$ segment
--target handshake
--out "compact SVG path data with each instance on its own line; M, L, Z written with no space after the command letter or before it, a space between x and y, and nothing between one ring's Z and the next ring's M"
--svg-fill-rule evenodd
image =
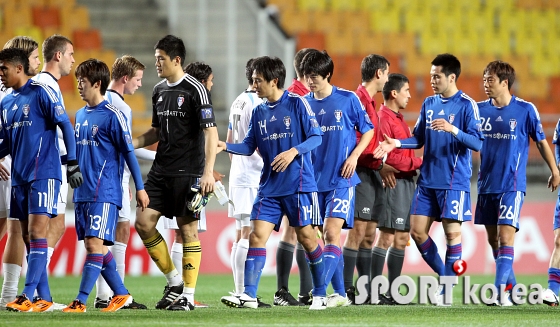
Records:
M74 189L80 186L83 182L83 176L80 170L77 160L69 160L67 164L67 176L68 182L73 189Z
M222 205L229 202L233 206L234 206L233 202L229 198L222 183L219 181L215 182L214 187L214 191L206 195L202 195L200 192L200 186L197 180L197 184L192 185L191 189L195 194L192 199L187 206L189 210L195 213L199 213L207 204L210 199L215 196L219 203Z

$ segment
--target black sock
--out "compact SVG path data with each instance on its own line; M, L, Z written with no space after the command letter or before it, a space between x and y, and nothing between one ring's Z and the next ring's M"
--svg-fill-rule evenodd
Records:
M276 254L276 260L277 282L277 288L278 290L283 287L288 290L289 275L292 265L295 246L291 244L286 242L280 241L278 247Z
M312 291L313 287L313 283L310 269L306 257L305 250L299 242L296 247L296 259L299 271L300 283L300 288L299 295L306 296Z
M344 284L345 290L353 286L354 275L354 271L357 263L358 251L345 247L344 246L342 251L344 263L344 273L343 271L344 279Z
M391 247L388 249L387 258L388 274L388 278L390 286L394 280L401 275L401 273L404 261L405 251Z

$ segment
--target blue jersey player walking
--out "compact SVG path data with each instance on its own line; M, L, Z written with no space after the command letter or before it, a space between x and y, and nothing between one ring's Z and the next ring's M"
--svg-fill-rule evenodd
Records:
M75 136L78 160L84 167L84 184L74 191L73 201L75 205L75 225L79 240L83 240L87 252L79 292L76 298L63 312L86 312L85 303L100 273L115 293L108 306L100 311L109 312L116 311L132 302L132 298L125 287L116 269L116 263L107 246L114 243L118 211L122 205L122 179L124 167L123 157L136 184L138 206L145 210L149 202L141 177L140 169L135 157L132 141L124 115L115 107L109 104L103 97L109 84L110 76L109 69L105 63L95 59L89 59L78 66L75 73L78 81L78 92L87 105L77 112L75 122Z
M461 233L461 223L472 219L470 200L470 179L472 172L471 150L479 151L484 138L481 129L477 103L457 88L456 82L461 72L461 66L459 60L451 54L439 54L432 62L430 82L435 95L425 99L421 109L420 115L414 128L412 137L399 141L386 136L384 142L376 149L375 156L380 157L396 148L424 148L423 160L410 212L411 235L427 264L440 276L456 276L453 265L462 256ZM433 221L441 221L447 241L447 250L444 264L438 253L437 246L428 234ZM437 295L437 305L450 305L447 298L444 303L444 290L440 285Z
M224 304L233 307L258 308L256 293L266 258L266 243L273 230L277 230L285 213L291 226L295 227L298 240L307 252L314 285L311 310L326 309L326 291L324 283L324 267L322 250L317 242L315 233L311 225L312 216L316 214L316 196L317 186L311 161L311 151L321 143L321 131L309 104L301 97L283 90L286 71L281 59L264 56L256 59L253 63L253 85L258 97L268 100L254 109L248 131L242 143L235 144L219 142L219 151L224 150L232 154L243 155L250 155L258 149L264 163L258 193L254 203L251 215L252 229L249 239L249 248L245 265L245 291L239 296L226 296L221 299Z
M0 145L0 157L10 154L13 160L11 173L12 183L11 216L20 219L23 235L29 235L30 242L26 280L22 294L6 305L7 309L14 311L53 311L53 303L49 288L46 269L47 253L47 225L50 218L57 216L56 201L62 178L60 169L61 163L59 153L56 126L61 128L68 151L68 180L73 188L81 184L82 178L76 159L71 124L63 106L54 92L46 85L30 80L26 73L29 68L29 60L25 51L15 48L0 50L0 78L4 86L14 90L1 101L2 114L1 137L4 141ZM29 299L36 290L40 299L34 304Z
M551 306L559 306L559 300L558 296L560 289L560 192L559 192L553 221L554 239L554 248L551 257L548 272L548 288L542 293L543 302ZM555 145L555 156L557 168L560 168L560 120L559 120L554 131L553 142Z
M311 91L305 98L309 103L324 134L321 145L313 150L313 163L318 190L319 214L325 219L320 219L313 224L322 227L324 238L325 286L332 282L334 293L328 297L327 307L345 306L349 305L344 285L344 261L341 257L340 236L342 228L352 229L354 220L355 186L360 180L355 172L358 158L367 146L373 137L373 126L357 95L353 92L338 88L330 84L334 69L334 63L326 51L321 52L315 51L307 54L302 61L300 68ZM356 130L360 132L362 136L358 144L356 138Z

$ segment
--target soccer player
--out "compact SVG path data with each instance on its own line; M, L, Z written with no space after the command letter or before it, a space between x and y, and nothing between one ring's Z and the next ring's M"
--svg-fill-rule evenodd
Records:
M256 295L259 282L266 259L266 243L273 230L278 230L284 213L288 217L290 224L295 227L298 240L305 249L309 258L314 287L311 310L326 309L326 289L324 283L324 266L322 250L318 244L314 230L311 225L312 216L316 214L316 186L310 152L321 143L321 132L313 113L306 100L295 94L283 90L286 72L285 67L279 58L264 56L255 59L253 63L253 86L258 97L267 100L254 109L248 131L242 143L235 144L219 142L220 149L232 154L251 156L257 148L263 159L264 164L257 196L251 214L252 230L249 236L249 246L245 268L245 292L239 296L225 296L220 300L229 307L258 308Z
M560 192L559 192L555 210L553 225L554 235L554 247L551 256L548 273L548 288L543 291L543 302L551 306L558 306L559 302L558 296L560 289ZM559 138L560 134L560 119L556 126L553 138L553 144L555 144L555 158L557 167L560 168L560 142Z
M513 287L516 283L513 271L514 249L514 237L519 228L519 220L526 189L526 168L530 142L530 138L535 142L540 153L552 173L547 185L554 191L560 182L560 176L543 130L538 111L534 105L511 94L510 90L515 80L515 69L509 64L502 61L492 61L485 67L483 74L483 81L485 92L490 99L478 103L482 128L485 139L480 150L481 162L478 178L478 196L474 223L484 225L496 262L495 286L499 291L501 286ZM513 305L510 298L499 298L496 304L506 306Z
M355 288L353 284L354 270L357 266L358 276L369 275L372 268L372 262L376 262L381 258L376 252L372 252L372 245L375 239L378 215L385 207L385 194L383 190L383 179L387 180L387 185L394 178L392 166L384 165L382 160L373 158L373 151L380 141L380 133L374 130L374 136L366 148L358 158L356 172L361 181L355 188L354 227L348 232L342 252L344 263L344 285L349 302L354 303L355 295ZM375 124L379 122L374 95L382 91L388 77L390 62L381 55L371 54L363 58L361 65L361 77L362 83L357 88L356 93L359 99L371 121ZM356 132L359 140L361 133ZM383 263L385 258L383 254Z
M184 68L184 72L187 73L195 78L207 88L209 92L210 92L213 85L213 81L214 77L212 69L209 65L202 62L191 62Z
M334 69L334 63L326 51L321 52L317 51L306 54L300 66L311 92L304 97L309 103L324 134L321 145L313 150L313 162L318 191L319 213L323 219L320 223L314 222L314 224L322 227L325 244L324 250L325 272L325 286L332 282L334 293L328 297L327 307L345 306L350 304L346 296L343 274L343 267L344 261L341 257L340 233L343 228L348 229L353 228L354 219L355 187L360 181L355 171L358 158L374 136L373 125L355 93L334 86L330 83ZM360 141L356 141L356 130L362 134Z
M297 238L294 227L289 226L288 220L284 215L284 226L283 230L276 254L276 263L277 291L274 296L274 305L285 306L289 306L310 305L312 300L311 291L313 287L312 279L308 264L305 255L305 251L301 244L297 244ZM290 92L303 96L310 92L300 67L301 61L307 53L318 50L309 48L305 48L298 51L294 57L293 65L296 73L296 78L293 79L292 84L286 89ZM300 289L297 301L289 291L289 277L293 262L294 250L296 250L296 261L298 266L300 281Z
M427 264L440 276L456 276L453 267L454 262L460 259L462 254L461 237L461 223L472 219L470 200L470 179L472 172L472 150L479 151L484 138L481 128L477 103L457 88L456 83L461 71L460 61L451 54L439 54L431 61L430 82L435 95L425 99L415 126L412 137L400 140L385 136L385 140L375 150L374 157L379 158L396 148L413 149L424 147L423 163L411 207L410 227L412 237ZM437 247L428 233L434 221L441 222L446 237L447 245L445 264L439 255ZM437 305L451 305L444 301L444 292L443 285L439 286L437 294Z
M201 248L198 236L198 216L187 207L195 193L191 192L191 186L199 183L203 195L213 191L215 181L213 170L217 148L218 136L212 105L207 89L193 77L183 72L182 67L187 53L182 39L168 35L156 42L155 48L156 68L158 76L165 79L154 87L152 99L153 109L152 128L142 135L133 140L134 148L144 147L159 141L154 162L147 178L146 190L151 199L147 210L137 212L135 227L149 254L167 280L163 298L156 305L157 309L193 310L194 293L201 259ZM183 238L182 279L171 259L166 242L156 228L156 224L162 215L169 217L175 216Z
M145 66L135 58L128 55L116 59L112 67L111 80L105 93L104 97L107 102L117 108L122 114L126 120L129 133L132 129L132 110L124 100L124 95L133 95L137 89L142 86L142 79ZM131 201L129 184L130 178L130 168L125 164L122 176L122 206L118 213L118 220L116 226L115 240L110 248L110 250L115 260L117 271L123 283L125 276L125 257L127 245L130 235L130 211ZM101 274L96 283L96 288L97 294L94 305L95 308L105 308L110 304L111 291L109 286ZM153 161L155 156L155 152L145 149L135 149L134 154L140 159ZM147 309L145 305L133 301L124 309Z
M78 161L84 168L84 184L74 191L73 200L75 204L75 223L78 240L83 240L87 252L78 295L62 312L86 312L87 298L100 274L104 277L114 293L110 303L100 311L107 312L116 311L132 303L133 300L117 271L116 263L107 246L114 243L118 211L122 205L122 180L125 160L135 183L138 206L144 211L150 201L142 183L140 168L136 159L125 116L116 108L103 99L111 78L108 65L96 59L88 59L77 66L75 73L78 83L78 90L82 99L86 102L86 106L78 111L75 118L75 135Z
M0 157L10 154L12 158L12 181L11 216L20 220L23 235L30 240L26 281L22 294L6 305L7 309L14 311L53 311L51 297L46 270L47 250L47 227L49 219L57 215L55 199L58 195L61 180L60 159L56 131L56 125L61 128L68 153L68 179L72 187L78 187L83 180L76 158L72 127L64 108L53 90L44 84L30 80L28 75L29 61L27 53L20 49L13 48L0 51L0 78L4 86L14 90L2 100L2 129L0 137L4 140L0 145ZM28 296L32 296L36 289L39 297L35 303L31 303Z
M385 210L378 213L378 227L380 231L373 253L383 253L383 259L380 263L380 267L372 272L372 279L382 274L386 253L387 257L388 279L390 284L401 275L406 247L409 240L410 220L410 205L415 188L415 184L413 178L422 163L422 158L415 157L413 149L398 149L388 154L385 163L392 166L400 172L396 174L396 185L393 189L389 187L384 189L386 199ZM401 74L390 74L388 80L383 89L384 104L380 107L378 131L380 135L386 135L395 139L405 139L411 137L410 130L403 118L401 111L405 109L410 98L409 81L407 77ZM379 304L395 304L390 295L380 294Z
M21 273L22 265L22 260L25 249L25 245L19 219L10 217L11 180L9 173L11 169L12 157L9 155L1 159L2 170L2 174L7 174L0 183L0 194L2 205L2 212L0 216L0 231L7 231L7 238L3 258L3 278L2 290L0 298L0 310L6 309L6 304L13 301L16 297L18 290L18 285ZM25 36L17 36L8 41L4 46L4 49L11 48L18 48L24 50L28 56L29 64L28 76L33 76L37 74L40 64L38 49L38 43L34 40ZM7 94L13 91L2 86L0 101ZM0 241L5 234L0 233Z
M229 179L229 193L234 206L228 205L228 216L236 220L236 235L231 254L231 263L235 288L234 294L239 296L244 292L245 264L249 247L249 235L251 231L250 217L253 204L257 194L263 163L262 158L256 152L249 156L230 155L231 165ZM230 111L227 138L228 143L237 144L242 142L248 131L253 111L262 101L256 94L252 86L252 64L255 59L251 58L246 64L245 73L249 85L247 89L237 97L231 106Z

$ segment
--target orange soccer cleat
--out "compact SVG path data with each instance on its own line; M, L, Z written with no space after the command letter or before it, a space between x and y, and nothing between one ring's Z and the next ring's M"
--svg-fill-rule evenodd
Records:
M128 295L114 295L111 300L107 307L101 310L103 312L114 312L132 303L133 299L131 295L127 294Z
M25 294L16 297L16 299L6 305L6 309L10 311L27 312L28 312L32 311L33 305L33 303L27 298Z
M86 312L86 305L82 303L82 302L78 300L74 300L72 303L62 310L64 312L69 312L82 313Z
M32 311L35 312L52 312L54 309L53 302L50 302L40 298L38 298L33 304Z

